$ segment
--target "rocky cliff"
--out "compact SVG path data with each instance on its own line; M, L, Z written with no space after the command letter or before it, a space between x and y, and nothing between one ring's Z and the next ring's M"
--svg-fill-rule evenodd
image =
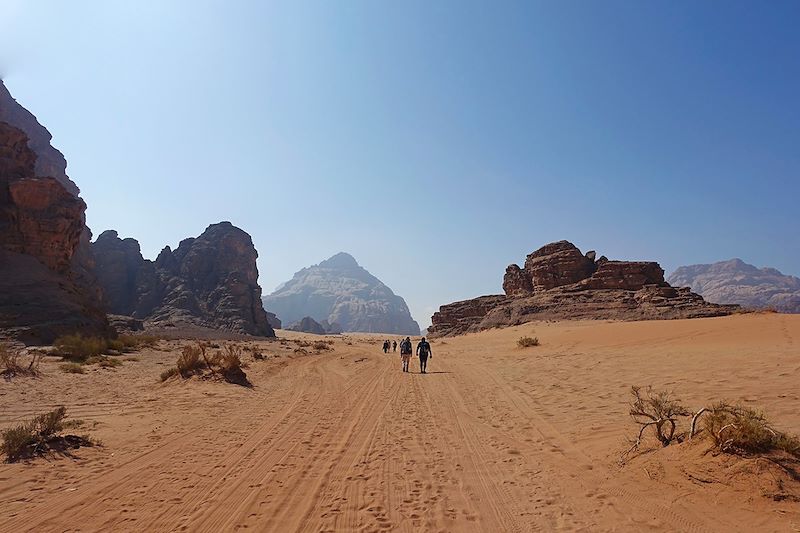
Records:
M404 300L357 263L353 257L345 253L340 253L325 261L297 272L292 279L264 299L264 307L273 312L285 323L291 324L308 316L319 322L327 321L330 325L338 325L343 331L390 333L394 334L419 335L419 326L412 318Z
M147 327L177 330L191 326L262 336L275 336L261 302L261 289L257 282L256 251L249 235L229 222L210 225L199 237L184 239L175 250L165 247L154 262L143 258L137 241L131 238L120 239L115 231L104 231L92 245L98 280L103 290L109 312L118 315L128 315L144 320Z
M754 309L767 308L786 313L800 313L800 278L783 274L774 268L758 268L739 259L732 259L716 263L685 266L679 268L667 278L672 285L689 287L709 301L722 304L738 304L744 307Z
M503 282L504 295L485 296L442 306L432 317L432 326L427 330L431 336L452 335L546 319L606 319L629 320L687 318L727 315L734 312L738 306L726 306L709 303L688 288L676 289L664 280L664 273L658 263L639 261L611 261L603 256L597 259L594 250L583 254L570 242L560 241L548 244L528 255L523 268L513 264L507 267Z
M88 334L111 334L104 312L100 311L100 294L93 286L91 257L88 253L88 244L91 234L85 224L85 204L79 196L79 190L66 174L66 162L62 154L50 145L51 136L32 114L19 105L0 80L0 328L6 333L31 343L52 341L57 335L78 331Z

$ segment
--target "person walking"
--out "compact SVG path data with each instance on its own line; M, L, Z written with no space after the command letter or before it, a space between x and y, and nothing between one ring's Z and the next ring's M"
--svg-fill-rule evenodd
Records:
M402 372L409 372L410 361L412 354L412 343L409 337L406 337L400 344L400 349L402 365Z
M389 341L387 340L385 340L383 344L383 350L385 354L387 354L389 350Z
M427 373L427 367L428 357L432 358L432 352L430 344L426 340L424 336L417 345L416 352L418 357L420 361L420 373Z
M393 352L396 352L397 350L397 346L398 344L396 340L395 339L392 343Z

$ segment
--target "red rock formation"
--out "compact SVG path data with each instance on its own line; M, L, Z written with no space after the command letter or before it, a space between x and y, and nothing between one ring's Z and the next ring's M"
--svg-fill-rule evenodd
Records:
M588 289L620 289L637 291L647 285L667 285L664 279L664 270L655 262L605 261L597 266L597 270L588 278L579 282L580 287Z
M523 270L517 264L512 264L507 267L503 282L503 290L507 296L518 296L531 294L534 290L532 281L527 271Z
M628 320L689 318L726 315L735 311L737 306L712 305L687 289L675 289L664 281L664 272L656 262L609 261L602 255L595 263L593 251L583 255L571 243L561 241L544 246L528 256L524 269L512 264L507 268L503 285L506 296L485 296L442 306L433 316L428 333L433 336L455 335L490 328L521 324L534 320L599 319Z
M530 276L534 290L546 290L575 283L592 275L596 268L594 261L584 256L577 247L567 241L559 241L544 246L526 257L524 271Z
M87 273L92 261L86 252L90 233L85 225L84 213L86 206L78 196L78 189L65 173L66 163L62 155L49 144L50 135L29 112L17 104L0 81L0 247L4 260L0 265L0 280L4 294L0 306L0 328L7 328L28 342L48 342L58 334L78 330L88 334L111 333L104 315L99 312L98 292L90 288L91 280ZM37 261L43 268L32 266ZM14 271L21 268L26 272Z

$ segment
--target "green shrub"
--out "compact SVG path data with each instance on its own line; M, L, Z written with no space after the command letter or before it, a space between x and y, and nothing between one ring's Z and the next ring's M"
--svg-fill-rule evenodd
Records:
M529 337L521 337L517 342L518 347L523 348L537 346L539 345L539 341L537 337Z
M97 337L85 337L80 334L62 336L56 339L55 344L59 355L71 360L81 362L92 356L96 356L101 354L108 350L108 340Z

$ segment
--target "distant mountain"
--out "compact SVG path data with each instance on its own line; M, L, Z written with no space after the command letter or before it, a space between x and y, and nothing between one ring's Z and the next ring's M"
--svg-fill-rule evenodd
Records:
M680 267L668 277L668 282L674 286L689 286L692 291L702 295L706 300L716 303L734 303L750 308L772 308L779 312L800 313L800 278L784 274L773 268L758 268L739 259L732 259L711 264L703 264Z
M374 332L413 335L419 335L419 325L414 321L404 300L378 279L360 266L352 256L346 253L340 253L316 265L302 269L273 293L263 298L265 309L276 314L284 324L292 324L308 316L321 323L338 324L344 331L361 332Z

